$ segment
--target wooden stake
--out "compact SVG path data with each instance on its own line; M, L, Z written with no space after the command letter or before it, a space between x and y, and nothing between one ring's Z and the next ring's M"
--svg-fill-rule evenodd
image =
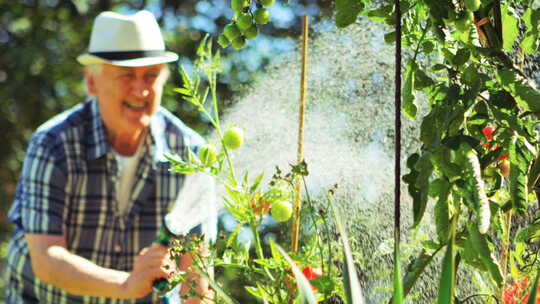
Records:
M308 45L308 16L303 16L303 22L302 45L303 50L302 57L301 80L300 102L299 113L299 125L297 159L297 164L300 164L303 160L304 123L305 102L307 93L307 67ZM293 212L292 235L292 252L297 252L298 249L300 226L301 194L301 178L296 176L295 183L295 192Z

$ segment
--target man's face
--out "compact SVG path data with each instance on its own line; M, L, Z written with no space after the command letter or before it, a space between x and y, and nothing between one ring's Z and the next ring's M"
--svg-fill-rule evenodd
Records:
M104 64L101 71L95 74L86 70L86 77L88 88L90 93L98 98L100 111L102 118L107 129L110 134L117 135L124 133L132 133L143 130L150 125L151 118L157 111L161 101L162 89L167 77L167 72L164 64L140 67L123 67L106 64Z

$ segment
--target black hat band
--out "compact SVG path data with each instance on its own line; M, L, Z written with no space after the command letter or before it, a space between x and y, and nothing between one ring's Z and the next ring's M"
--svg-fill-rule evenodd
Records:
M145 51L129 51L107 52L90 52L90 54L108 60L125 60L142 58L147 57L157 57L166 55L166 52L163 50L147 50Z

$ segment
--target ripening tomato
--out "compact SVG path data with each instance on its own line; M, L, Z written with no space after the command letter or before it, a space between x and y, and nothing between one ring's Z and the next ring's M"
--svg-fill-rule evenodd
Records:
M504 159L499 162L498 166L501 172L501 175L505 176L503 177L508 177L510 173L511 167L510 163L508 159Z
M271 206L271 202L263 199L263 197L259 194L261 193L256 193L249 203L250 207L256 215L258 215L267 214L269 211Z

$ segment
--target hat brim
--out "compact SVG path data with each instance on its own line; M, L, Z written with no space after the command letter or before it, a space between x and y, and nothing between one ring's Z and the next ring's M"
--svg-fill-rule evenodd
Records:
M97 56L90 54L83 54L77 57L77 61L81 64L85 66L101 64L109 64L118 66L131 67L136 67L153 65L171 62L178 61L178 55L172 52L165 52L162 55L129 59L121 60L110 60Z

